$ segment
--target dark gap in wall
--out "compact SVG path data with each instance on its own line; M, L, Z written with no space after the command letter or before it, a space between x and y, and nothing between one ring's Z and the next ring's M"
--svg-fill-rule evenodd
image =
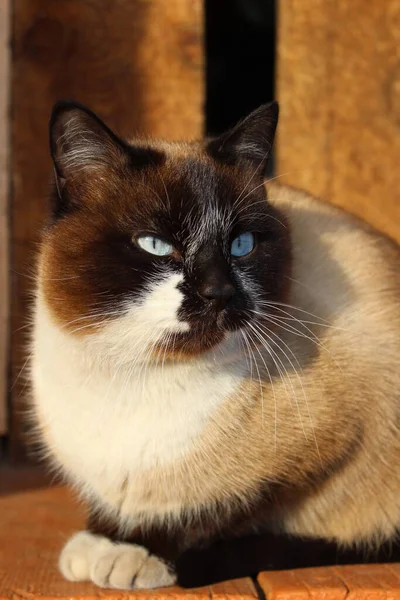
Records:
M274 0L206 0L206 58L207 64L206 87L206 135L214 135L223 132L260 105L274 99L276 23L276 9Z

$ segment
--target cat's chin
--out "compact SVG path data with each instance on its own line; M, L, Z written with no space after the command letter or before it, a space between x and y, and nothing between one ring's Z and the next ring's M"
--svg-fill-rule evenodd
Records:
M214 349L234 333L245 327L245 323L227 322L219 326L215 322L213 326L205 327L204 324L196 324L187 332L175 333L166 335L163 341L160 342L154 351L153 354L157 361L164 358L164 360L188 360L198 355L202 355Z

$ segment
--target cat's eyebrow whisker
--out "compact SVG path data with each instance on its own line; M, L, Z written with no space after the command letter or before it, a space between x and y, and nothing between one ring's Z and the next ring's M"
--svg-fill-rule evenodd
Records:
M259 163L254 170L250 178L249 178L242 191L234 202L233 207L235 207L239 201L249 185L259 170L262 166L270 150L268 150L263 156L260 161Z
M256 191L256 190L265 185L264 181L261 182L261 183L257 185L248 192L244 195L246 196L242 196L239 202L236 200L233 205L234 210L235 209L238 209L244 202L246 198ZM263 201L266 202L266 199Z
M162 184L165 191L166 198L167 200L168 208L171 209L171 203L169 195L163 178L161 173L159 169L157 169L156 172L157 172Z
M147 189L157 197L161 204L165 206L165 204L164 202L157 192L148 185L144 183L145 182L141 180L137 180L138 183Z

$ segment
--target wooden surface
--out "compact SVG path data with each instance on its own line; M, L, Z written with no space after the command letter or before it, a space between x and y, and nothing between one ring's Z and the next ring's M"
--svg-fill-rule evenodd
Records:
M11 471L0 471L0 599L15 600L19 599L32 600L36 598L94 599L104 598L108 600L148 599L152 598L186 600L194 598L201 600L223 600L228 597L234 600L258 600L257 594L251 579L237 580L199 589L187 590L175 587L159 591L120 592L111 590L103 590L89 583L71 583L63 579L57 569L57 559L59 551L70 534L84 526L84 515L68 491L60 487L47 488L43 476L38 476L36 488L34 485L35 473L24 470L19 472Z
M8 202L9 180L8 171L9 149L9 47L10 21L10 0L1 0L0 5L0 436L6 433L7 425L7 384L8 360L9 288L8 283L9 279L8 266L9 257L8 248Z
M32 270L36 242L45 211L51 168L48 150L47 125L52 104L59 98L72 98L88 105L119 132L130 136L138 132L171 139L197 137L203 134L204 69L203 48L203 2L199 0L126 0L97 2L93 0L14 0L12 87L13 99L12 132L13 156L11 165L13 174L12 233L13 250L12 257L13 278L12 283L12 392L11 449L14 461L24 457L21 441L21 412L23 408L23 374L18 377L25 363L26 324L32 287Z
M262 573L258 576L258 581L268 600L345 600L400 600L400 564L394 564L387 565L359 565L302 569L289 571Z
M278 139L278 173L288 173L281 180L305 189L364 218L378 228L400 241L400 56L398 50L400 43L400 3L396 0L303 0L287 0L279 2L278 37L278 68L277 95L281 104L281 116Z
M333 567L262 573L258 575L259 593L250 579L234 580L199 589L187 590L176 587L167 589L135 592L122 592L101 589L91 584L71 583L64 580L57 571L57 559L60 549L71 533L84 526L84 512L75 502L70 492L60 486L48 487L48 480L39 472L24 469L19 471L2 469L0 473L0 600L28 600L61 598L67 600L92 600L96 599L115 600L147 600L151 599L186 600L264 600L263 593L268 600L352 600L400 600L400 564Z

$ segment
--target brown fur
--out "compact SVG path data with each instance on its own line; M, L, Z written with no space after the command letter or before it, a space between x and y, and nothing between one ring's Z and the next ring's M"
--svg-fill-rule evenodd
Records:
M400 473L396 467L400 457L400 302L400 252L397 245L345 213L317 201L297 190L267 183L269 204L267 209L276 256L264 278L270 287L264 298L277 302L257 323L267 327L269 347L262 346L255 329L248 345L253 355L252 374L243 380L240 390L221 404L207 421L201 434L180 460L126 475L124 484L106 492L101 500L107 511L94 511L88 524L91 530L118 539L133 539L170 560L190 545L225 535L239 535L258 528L350 544L380 542L394 537L400 524ZM235 198L249 182L250 165L222 164L205 145L157 145L161 158L157 169L144 167L133 183L123 161L114 157L113 166L97 169L90 185L76 173L67 192L80 197L84 208L56 221L43 239L39 276L44 298L58 324L81 338L102 327L99 312L108 320L107 303L135 285L134 275L123 272L124 239L130 243L159 203L168 201L165 182L174 198L187 197L182 172L195 174L204 185L204 165L212 164L224 186ZM153 355L157 361L161 351L169 361L189 360L222 341L225 333L217 330L204 333L198 325L189 334L177 334L174 351L160 344ZM43 416L38 415L44 440L61 466L64 462L55 449ZM132 202L141 208L131 212ZM241 144L248 152L253 146ZM148 203L140 202L144 193Z
M285 381L272 373L277 399L277 446L274 440L275 418L270 386L263 386L264 406L258 382L248 380L239 394L229 400L214 417L190 457L168 469L154 470L130 482L129 476L120 496L120 516L124 517L124 502L128 508L130 489L143 490L143 500L156 511L161 506L184 500L189 521L206 536L213 530L227 530L241 521L259 523L297 534L333 539L342 543L391 537L400 521L400 477L395 468L400 452L398 426L400 417L398 359L400 352L400 309L397 299L400 292L400 278L398 272L399 251L396 245L364 227L360 229L350 217L332 208L323 206L297 191L271 185L270 196L290 222L295 243L293 280L300 276L309 252L310 261L316 252L333 290L331 306L320 305L319 315L333 325L342 321L340 298L351 299L359 283L377 311L372 321L376 332L351 331L351 318L347 319L349 329L337 330L310 324L308 334L318 336L321 346L282 330L280 335L296 354L301 365L300 378L295 375L286 361L293 387L285 388ZM291 303L313 311L312 290L292 283ZM336 262L335 253L349 256L349 274L343 273ZM324 236L331 237L331 248L324 246ZM358 247L363 260L356 266ZM383 345L377 354L377 343L381 338ZM144 523L151 515L142 514ZM352 363L353 355L358 357L358 363Z

